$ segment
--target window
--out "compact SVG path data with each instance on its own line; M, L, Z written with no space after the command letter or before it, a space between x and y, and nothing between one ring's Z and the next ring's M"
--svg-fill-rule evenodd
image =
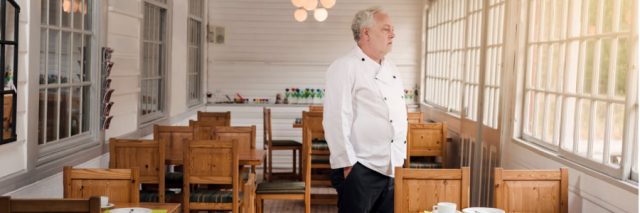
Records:
M49 144L76 138L90 137L91 125L90 121L92 116L91 101L92 73L98 72L91 67L91 58L93 35L92 30L92 0L41 0L40 55L39 92L38 141L39 145Z
M187 84L188 88L187 101L189 106L193 106L202 103L202 71L203 53L202 49L203 43L202 29L203 25L204 8L204 4L203 0L189 0L189 16L187 25L188 29L188 80Z
M637 111L637 100L627 99L636 96L637 82L632 77L633 53L637 47L637 34L632 34L631 28L634 23L632 0L601 1L597 0L563 0L549 1L533 0L528 2L528 31L526 43L526 65L524 89L524 102L522 136L525 140L556 150L563 156L601 171L620 171L622 167L623 150L632 149L637 145L637 138L634 134L636 120L627 118L635 118Z
M167 54L167 23L167 8L166 1L156 0L154 1L144 1L143 18L144 20L142 54L142 64L140 118L141 122L147 122L164 116L164 95Z

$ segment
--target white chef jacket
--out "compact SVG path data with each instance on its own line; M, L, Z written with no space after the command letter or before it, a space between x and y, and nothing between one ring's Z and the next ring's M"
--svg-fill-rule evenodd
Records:
M364 54L360 48L356 45L351 52L333 62L326 74L326 84L325 89L323 123L325 135L330 151L330 162L332 168L341 168L353 165L357 162L377 172L390 177L394 177L394 168L402 166L406 157L407 112L404 97L404 89L395 64L385 57L380 65Z

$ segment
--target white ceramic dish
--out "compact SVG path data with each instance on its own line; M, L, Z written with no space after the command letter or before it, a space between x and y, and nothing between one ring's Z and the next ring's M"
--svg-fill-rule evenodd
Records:
M145 208L116 208L111 210L110 209L110 213L151 213L152 211L151 209Z
M101 206L101 208L106 209L114 207L114 204L113 203L109 203L105 206Z
M467 208L463 209L463 212L466 213L505 213L505 211L501 209L484 207L470 207L472 208Z
M435 211L431 211L431 213L438 213L438 212L436 209ZM463 213L460 211L456 211L456 213Z

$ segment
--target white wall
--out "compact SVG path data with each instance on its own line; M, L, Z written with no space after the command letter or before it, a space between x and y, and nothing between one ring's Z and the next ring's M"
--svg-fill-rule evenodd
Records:
M389 56L397 64L403 78L405 88L412 89L418 82L419 77L421 36L420 31L422 15L422 1L412 0L396 0L392 1L376 0L367 1L359 0L339 0L333 8L329 9L328 20L320 23L314 20L312 12L305 22L299 23L294 20L293 15L296 8L287 0L240 1L236 0L209 0L209 25L222 26L226 28L226 44L217 44L207 43L210 53L208 57L209 91L214 93L217 89L222 93L232 96L237 92L248 98L269 98L273 101L276 93L284 93L284 88L324 88L324 73L332 61L350 51L355 45L350 27L353 16L357 11L377 4L388 11L395 26L396 37L393 51Z
M570 165L549 159L548 157L531 151L521 145L513 143L507 143L504 149L503 167L509 169L556 169L562 167L569 167L569 212L592 212L596 213L607 212L614 212L618 213L627 212L638 212L638 191L631 192L608 182L575 169Z

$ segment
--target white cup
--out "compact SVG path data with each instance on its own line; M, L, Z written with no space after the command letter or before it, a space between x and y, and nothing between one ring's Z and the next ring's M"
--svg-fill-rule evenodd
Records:
M437 205L433 206L433 212L442 213L456 213L456 205L455 203L445 202L439 202Z
M100 196L100 203L101 207L105 207L108 206L108 199L110 199L106 196Z

